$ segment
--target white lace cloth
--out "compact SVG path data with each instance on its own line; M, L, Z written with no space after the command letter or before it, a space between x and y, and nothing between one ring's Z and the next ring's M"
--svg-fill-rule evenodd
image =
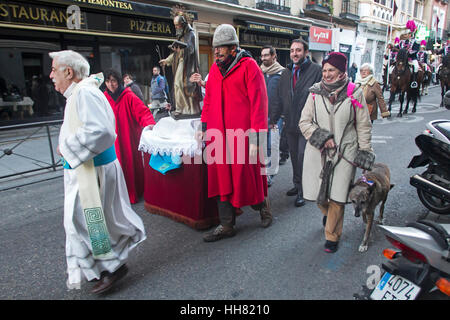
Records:
M202 150L195 138L196 131L201 129L199 126L201 125L200 118L193 119L175 120L171 117L166 117L160 119L153 129L144 128L140 139L139 150L152 154L169 155L188 155L192 157L196 155L201 154Z

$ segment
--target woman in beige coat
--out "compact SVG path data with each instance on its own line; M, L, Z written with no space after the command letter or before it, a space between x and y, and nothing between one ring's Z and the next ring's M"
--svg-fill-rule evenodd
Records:
M389 117L390 113L386 107L386 103L383 96L381 88L378 82L373 75L373 69L371 65L366 63L361 66L360 71L360 78L355 82L361 84L361 88L362 88L369 112L371 121L372 122L377 119L378 115L378 107L380 110L382 118Z
M351 99L347 95L347 88L349 81L346 72L347 57L339 52L333 52L322 61L322 81L310 88L310 94L307 100L299 122L299 126L302 133L308 141L304 156L303 177L302 181L305 199L317 202L324 216L323 221L325 228L325 252L336 252L343 227L344 206L348 199L349 190L355 176L356 166L370 170L375 158L371 145L371 124L367 107L362 90L357 86L353 92L353 97L360 103L353 105Z

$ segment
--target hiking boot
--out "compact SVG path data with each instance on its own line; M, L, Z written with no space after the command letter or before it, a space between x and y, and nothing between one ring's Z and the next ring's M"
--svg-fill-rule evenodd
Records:
M268 199L264 199L263 206L260 211L261 220L261 224L263 228L266 228L270 226L272 222L272 215L270 209L270 204Z
M225 227L221 225L219 225L216 229L211 232L207 233L203 236L203 240L206 242L213 242L226 238L232 237L236 234L236 230L232 227Z

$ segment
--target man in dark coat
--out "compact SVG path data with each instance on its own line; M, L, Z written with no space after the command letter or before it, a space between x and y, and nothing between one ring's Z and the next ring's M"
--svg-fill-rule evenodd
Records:
M309 51L309 47L307 42L301 39L296 39L292 41L290 49L290 56L292 63L288 65L281 75L277 93L274 97L270 115L270 126L273 127L283 114L285 121L285 129L287 134L289 149L293 171L293 181L294 187L287 192L287 196L296 196L295 206L299 207L305 205L305 200L303 199L302 182L303 159L306 141L299 129L299 122L302 111L309 93L308 89L314 84L321 81L322 76L321 67L317 64L313 63L308 56Z
M353 63L349 71L349 77L350 77L352 82L355 82L358 69L356 63Z

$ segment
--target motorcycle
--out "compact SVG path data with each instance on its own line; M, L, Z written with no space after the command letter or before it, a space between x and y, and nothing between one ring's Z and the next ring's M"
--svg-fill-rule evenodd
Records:
M428 168L421 174L416 174L410 178L410 184L417 189L418 196L424 206L432 212L445 215L450 213L450 120L433 120L426 125L427 129L421 134L416 137L415 142L418 147L422 151L421 155L414 156L410 162L407 168L415 168L425 166Z
M385 273L372 291L367 286L363 286L363 293L354 295L354 299L363 300L450 300L450 224L442 224L427 220L420 220L409 224L405 227L385 226L379 226L387 239L396 249L385 249L382 254L389 260L381 265Z

